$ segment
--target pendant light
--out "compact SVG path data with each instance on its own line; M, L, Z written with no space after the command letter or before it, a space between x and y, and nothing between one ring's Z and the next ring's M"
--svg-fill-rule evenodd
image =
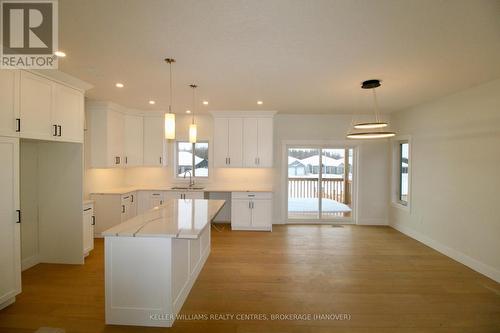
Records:
M197 137L197 126L195 123L195 119L196 105L195 90L198 86L195 84L191 84L190 86L193 90L193 95L192 114L192 122L189 127L189 142L192 143L196 143Z
M169 90L170 96L168 113L164 113L164 129L165 139L175 139L175 115L172 111L172 65L175 61L175 59L171 58L166 58L165 60L169 65Z
M388 127L388 123L380 120L380 115L376 93L375 89L381 86L380 80L372 79L374 80L368 80L363 82L361 88L364 89L371 89L373 94L374 112L374 121L372 122L355 123L353 126L354 129L361 130L368 130L360 132L353 131L347 134L347 138L352 139L370 139L387 138L395 136L395 133L391 131L380 131L379 129Z

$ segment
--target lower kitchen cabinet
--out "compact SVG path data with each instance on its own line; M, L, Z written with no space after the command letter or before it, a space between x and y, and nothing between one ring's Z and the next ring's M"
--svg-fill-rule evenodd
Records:
M144 212L162 204L165 199L165 191L151 191L145 190L143 191L138 191L138 206L137 213L140 214L144 213Z
M271 231L272 227L272 192L232 192L231 201L231 226L232 230L254 230Z
M94 231L95 219L93 205L92 201L87 203L84 203L83 208L83 251L85 257L93 250L94 246Z
M167 191L166 194L166 199L204 199L204 192L202 191L195 191L192 190L188 191Z
M137 215L137 192L133 191L125 194L91 194L91 198L94 202L94 212L95 218L94 237L102 237L101 233L106 230L112 227Z

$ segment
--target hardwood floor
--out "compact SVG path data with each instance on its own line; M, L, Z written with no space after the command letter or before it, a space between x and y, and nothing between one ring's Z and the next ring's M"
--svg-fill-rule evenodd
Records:
M16 303L0 312L0 332L34 332L40 327L62 328L67 332L236 332L240 333L261 332L448 332L500 332L500 284L493 281L388 227L332 226L296 226L275 226L272 233L246 232L230 232L227 225L221 234L212 229L212 252L181 312L185 315L206 314L263 314L269 316L273 314L348 314L350 319L343 320L217 320L177 321L172 329L114 326L105 326L104 319L103 241L96 241L96 247L83 266L41 264L23 272L23 290Z

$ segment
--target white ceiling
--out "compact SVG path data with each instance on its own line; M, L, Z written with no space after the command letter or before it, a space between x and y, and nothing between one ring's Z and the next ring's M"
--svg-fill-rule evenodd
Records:
M174 110L184 112L191 105L191 92L188 84L195 82L199 85L198 93L200 100L209 100L210 105L197 107L202 112L209 110L277 110L283 113L341 113L362 112L370 109L370 96L359 88L361 81L374 78L383 80L382 87L377 90L382 111L389 112L404 109L471 86L500 77L500 0L368 0L180 0L59 0L60 48L69 55L60 62L60 69L94 85L87 95L93 99L109 100L131 108L165 110L168 104L168 66L163 60L166 56L177 58L174 67ZM125 83L124 89L114 88L117 81ZM151 99L158 101L152 108L147 102ZM256 100L264 100L263 106L257 106Z

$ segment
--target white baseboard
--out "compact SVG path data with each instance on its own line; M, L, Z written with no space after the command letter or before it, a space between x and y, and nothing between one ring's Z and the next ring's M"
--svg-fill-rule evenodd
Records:
M40 260L39 255L33 255L33 256L23 259L21 263L21 267L22 271L26 270L40 263Z
M400 225L396 225L390 224L391 227L412 238L451 258L486 276L500 283L500 271L492 267L466 255L454 249L442 244L435 240L421 233L410 228L405 227Z
M387 219L379 218L361 218L357 220L357 225L389 225Z

